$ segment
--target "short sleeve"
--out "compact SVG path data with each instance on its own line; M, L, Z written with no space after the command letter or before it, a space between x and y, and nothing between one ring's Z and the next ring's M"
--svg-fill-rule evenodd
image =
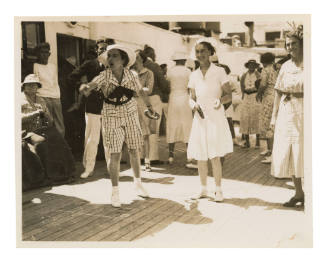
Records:
M229 82L229 80L228 76L223 68L217 68L220 70L219 75L220 76L219 79L220 84L222 87L225 83Z
M188 88L193 89L195 89L195 78L194 80L195 76L194 78L194 73L192 72L189 77Z
M281 90L282 88L282 80L284 73L284 66L283 64L278 74L274 89Z
M264 89L267 85L268 81L268 74L267 70L264 69L264 71L263 69L260 75L260 80L261 78L260 83L260 87L261 85Z

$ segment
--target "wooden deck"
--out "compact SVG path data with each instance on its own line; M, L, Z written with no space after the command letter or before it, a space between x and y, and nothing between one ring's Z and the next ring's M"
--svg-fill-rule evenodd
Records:
M58 241L80 241L90 247L96 241L107 243L121 242L122 246L127 245L147 247L156 246L257 247L308 247L312 246L311 223L302 208L288 209L280 205L293 194L293 188L289 180L278 180L270 176L270 165L261 164L262 158L259 154L260 150L252 148L248 149L234 148L234 152L226 157L223 169L223 190L225 199L223 203L215 203L212 198L195 201L189 198L199 190L199 178L196 170L185 169L185 147L178 144L176 148L176 162L172 165L155 166L152 173L143 172L142 179L152 198L143 199L134 194L131 168L123 164L120 179L120 192L122 208L113 208L110 204L111 185L103 160L97 163L95 175L85 180L79 179L72 184L40 189L24 193L22 199L22 235L21 244L44 243L62 243ZM167 146L162 138L161 149L161 159L167 159ZM209 176L208 183L209 192L213 198L214 183L213 178ZM77 169L82 170L80 162Z

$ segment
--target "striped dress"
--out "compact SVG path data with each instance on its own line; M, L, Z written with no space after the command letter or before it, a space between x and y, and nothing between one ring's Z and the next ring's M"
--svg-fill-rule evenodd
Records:
M281 100L279 106L275 127L274 142L272 156L272 161L271 174L276 177L280 178L297 177L303 177L304 173L303 154L303 142L304 138L303 133L303 117L304 111L303 98L292 96L292 93L303 93L304 76L303 69L296 66L290 59L282 66L276 82L275 89L282 93ZM286 98L290 94L289 99Z

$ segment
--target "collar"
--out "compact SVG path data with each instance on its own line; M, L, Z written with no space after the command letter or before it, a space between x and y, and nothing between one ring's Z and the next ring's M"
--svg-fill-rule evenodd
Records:
M148 71L149 71L146 67L142 67L144 68L137 74L143 74L147 72Z
M152 62L155 62L151 59L153 58L148 57L146 58Z

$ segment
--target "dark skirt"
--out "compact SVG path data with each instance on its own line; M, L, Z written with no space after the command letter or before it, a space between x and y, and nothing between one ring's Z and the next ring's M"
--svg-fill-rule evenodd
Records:
M46 184L54 185L57 184L70 183L74 178L75 162L70 148L65 140L55 127L50 127L34 132L45 139L34 144L33 137L27 139L28 147L23 150L23 186L25 181L30 181L31 187L34 188L38 186L40 187ZM28 184L25 183L27 188Z

